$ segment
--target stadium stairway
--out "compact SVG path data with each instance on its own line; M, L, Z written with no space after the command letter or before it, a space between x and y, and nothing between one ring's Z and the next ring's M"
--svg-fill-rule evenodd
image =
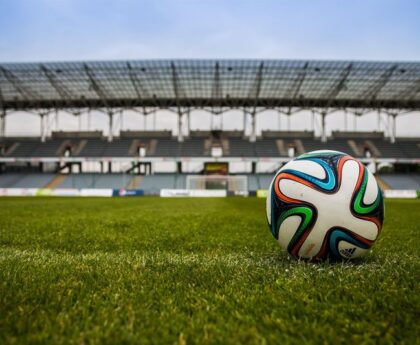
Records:
M78 156L82 150L83 150L87 143L87 141L88 140L84 139L82 140L78 143L79 144L75 146L75 151L74 149L73 155Z
M48 188L51 189L55 188L62 183L62 182L66 177L66 175L62 174L58 174L48 183L47 184L44 188Z
M15 142L13 143L8 147L6 147L4 154L6 156L11 156L15 150L16 150L19 145L19 143Z
M225 138L223 138L222 140L221 138L221 143L224 155L229 155L230 153L230 149L229 140ZM206 144L205 147L205 153L209 152L208 156L210 154L209 150ZM210 145L211 147L211 143L210 141Z
M297 155L301 155L305 153L306 151L306 150L301 139L296 139L292 142L294 142L294 146L296 149Z
M352 155L354 155L354 157L358 157L362 156L361 151L356 142L355 141L355 140L350 139L346 141L349 147L350 147L352 151Z
M378 184L382 191L391 189L391 186L382 179L379 175L375 175L376 180Z
M380 157L381 155L380 151L378 149L374 143L374 142L370 140L366 140L365 143L366 146L374 157Z
M285 143L283 139L277 139L276 141L276 145L280 156L287 157L288 155L287 149L286 148Z
M142 180L143 180L143 176L141 175L134 175L133 177L127 185L126 188L129 189L138 189Z

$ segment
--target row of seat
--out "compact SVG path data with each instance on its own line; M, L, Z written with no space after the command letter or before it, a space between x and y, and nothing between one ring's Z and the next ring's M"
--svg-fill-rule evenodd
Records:
M137 184L132 184L133 176L119 173L109 174L87 173L75 174L64 175L57 184L54 185L55 188L74 188L78 189L85 188L110 188L114 189L127 188L140 188L151 193L159 193L160 189L164 188L177 189L186 189L186 174L176 174L166 173L141 176ZM47 173L7 173L5 174L0 174L0 188L47 188L59 175ZM248 174L248 190L267 189L272 179L272 174Z
M324 143L317 139L309 138L287 138L283 139L265 138L253 142L240 138L228 138L218 142L199 138L191 138L179 143L175 138L116 139L112 143L100 138L93 138L85 139L76 138L72 139L52 139L42 143L38 140L32 139L6 139L0 142L1 155L9 157L54 157L68 155L79 157L128 157L139 156L140 148L144 148L145 156L152 157L211 157L211 145L221 147L223 157L289 157L289 149L293 148L294 154L316 150L326 149L342 151L357 157L365 157L367 150L373 157L388 158L420 158L420 139L401 139L394 144L384 139L370 139L336 138Z
M161 188L180 189L186 189L187 174L181 174L165 173L143 176L142 177L118 173L110 174L88 173L79 174L59 175L47 173L5 173L0 175L0 188L42 188L54 186L54 188L109 188L116 189L125 188L142 189L151 194L158 194ZM391 189L411 189L420 190L420 174L385 174L379 176ZM268 189L274 174L262 173L260 174L246 174L248 183L248 190ZM57 179L58 183L54 184L51 183Z
M420 174L382 174L384 175L380 175L381 179L392 189L411 189L420 190Z

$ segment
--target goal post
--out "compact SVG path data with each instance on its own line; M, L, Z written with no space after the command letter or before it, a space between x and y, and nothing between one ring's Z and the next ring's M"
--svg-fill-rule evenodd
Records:
M188 175L186 179L186 188L189 190L226 190L226 191L240 194L241 193L248 193L248 177L244 175Z

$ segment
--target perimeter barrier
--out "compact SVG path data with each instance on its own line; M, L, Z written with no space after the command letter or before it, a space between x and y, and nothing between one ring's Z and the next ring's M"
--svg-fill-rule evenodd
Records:
M90 188L84 189L62 188L53 189L41 188L0 188L0 196L8 196L21 197L25 196L40 197L123 197L156 196L165 197L215 197L248 196L260 198L266 198L268 194L267 190L263 189L248 192L242 191L238 191L234 192L223 190L195 189L162 189L157 193L150 193L140 189L99 189ZM384 190L384 198L420 198L420 192L413 190Z

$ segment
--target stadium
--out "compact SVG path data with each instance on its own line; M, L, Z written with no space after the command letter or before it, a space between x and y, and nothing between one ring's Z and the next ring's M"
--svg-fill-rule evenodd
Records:
M348 153L372 166L383 190L420 190L418 166L420 155L420 138L395 138L397 117L420 106L419 92L420 64L343 61L245 61L241 60L201 61L174 61L136 61L18 64L1 64L2 120L1 164L2 170L0 185L5 193L26 193L80 194L85 189L97 189L96 194L158 195L162 193L190 193L194 190L224 190L233 194L254 195L259 190L267 189L274 172L292 157L314 150L332 149ZM377 113L379 126L384 114L389 132L333 132L327 137L325 125L328 115L337 111L347 112L360 116L373 111ZM177 118L177 127L167 131L151 130L147 131L115 130L115 117L122 123L125 109L138 112L140 116L164 116L158 110L170 110ZM109 126L106 136L101 131L53 131L51 123L59 120L59 110L80 116L93 110L101 110L108 118ZM274 130L255 132L259 114L270 110L288 116L304 111L312 112L312 131L278 130L276 114L270 115ZM16 110L32 111L40 116L40 134L38 138L4 136L6 120L17 121ZM243 112L242 130L226 131L217 117L233 109ZM207 131L190 130L190 117L203 116L202 111L211 113L212 120ZM315 116L320 118L320 137L314 134ZM158 172L163 162L171 172Z
M420 64L348 61L242 60L195 60L145 61L34 63L0 64L0 81L2 117L0 193L8 198L1 198L2 325L4 341L42 342L49 336L53 342L104 340L135 342L149 338L151 342L221 342L234 343L284 340L288 342L373 341L400 342L415 338L415 309L418 287L413 276L417 260L418 204L416 191L420 189L420 138L395 137L397 117L420 108ZM386 197L415 198L410 200L387 199L388 219L382 240L362 263L335 265L292 261L265 235L264 198L275 171L292 158L305 152L323 149L340 150L358 158L373 171ZM332 131L328 136L325 127L329 114L337 111L352 113L354 117L373 112L387 124L388 132ZM124 111L136 111L141 117L160 116L163 108L177 117L177 126L171 130L116 130L115 123L122 120ZM107 116L109 131L66 131L53 129L63 110L79 116L97 109ZM301 131L273 126L273 130L256 132L258 116L268 110L274 124L280 112L289 118L300 111L310 111L313 130ZM40 115L40 137L5 136L6 121L18 121L23 111ZM224 130L219 116L232 108L244 114L241 130ZM204 112L211 114L208 130L192 130L189 124L194 116L202 117ZM372 306L349 311L353 302L339 302L343 298L363 304L368 297ZM321 292L336 285L335 276L340 276L341 284L325 297ZM295 302L284 304L276 298L276 293ZM30 196L36 198L14 199L9 196ZM307 278L317 283L306 287ZM337 327L346 327L343 332L334 331ZM320 135L314 134L317 122Z

